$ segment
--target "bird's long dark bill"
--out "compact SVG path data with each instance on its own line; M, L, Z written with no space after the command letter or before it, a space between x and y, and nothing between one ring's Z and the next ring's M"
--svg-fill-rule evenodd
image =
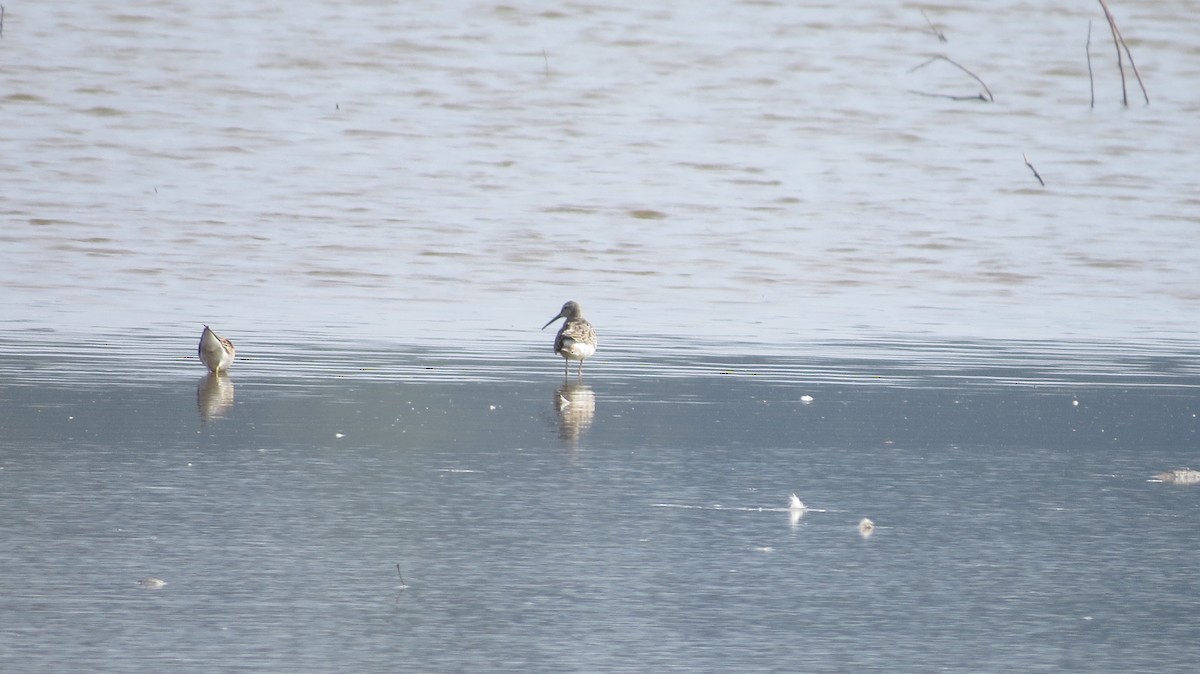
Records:
M551 324L563 317L561 313L560 314L551 319L543 326L543 330Z

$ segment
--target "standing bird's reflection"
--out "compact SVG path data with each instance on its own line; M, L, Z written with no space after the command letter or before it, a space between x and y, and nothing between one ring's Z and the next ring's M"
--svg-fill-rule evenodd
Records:
M798 525L801 519L807 510L807 508L794 492L790 497L788 510L789 514L789 521L792 526Z
M561 318L565 319L554 340L554 352L564 357L564 377L569 376L569 360L579 360L578 375L581 378L583 361L595 353L597 345L596 334L592 326L583 316L581 307L575 301L568 301L562 307L559 313L543 326L543 330L555 321Z
M560 437L573 446L577 443L584 429L590 426L595 413L596 398L592 389L581 383L565 383L555 391L554 402L559 419L560 431Z
M234 386L229 377L223 374L209 373L200 380L197 389L197 408L202 422L219 419L225 416L233 405L234 399Z

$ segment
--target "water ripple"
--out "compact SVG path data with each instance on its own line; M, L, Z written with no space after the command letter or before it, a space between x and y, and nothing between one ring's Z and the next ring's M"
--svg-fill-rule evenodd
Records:
M1171 340L1125 343L1026 341L917 341L909 339L845 341L812 341L766 352L761 344L694 340L612 334L601 345L601 351L585 365L585 380L616 382L641 378L721 378L787 386L830 384L924 388L1085 387L1118 386L1194 389L1200 378L1200 350L1194 344ZM530 382L551 380L560 375L563 361L550 352L548 336L531 343L526 332L498 332L492 342L472 344L470 348L354 341L327 334L250 334L237 336L238 356L230 375L236 380L272 383L302 381L308 386L342 385L349 381ZM193 339L142 334L75 339L41 331L12 331L0 338L0 375L12 383L31 385L103 384L117 378L129 384L150 386L202 374Z

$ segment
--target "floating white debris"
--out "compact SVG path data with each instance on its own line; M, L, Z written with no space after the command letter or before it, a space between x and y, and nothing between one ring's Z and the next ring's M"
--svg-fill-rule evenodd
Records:
M800 399L802 403L810 403L814 400L813 396L809 395L803 395Z
M147 589L160 589L166 586L167 582L161 579L154 577L149 577L138 580L138 586Z
M754 549L757 551L766 553L770 553L774 551L774 548L770 546L761 546Z
M344 437L344 434L339 432L336 432L335 434L335 438L339 438L339 439Z
M1072 400L1072 404L1073 406L1077 406L1079 405L1079 401L1077 400Z
M1160 481L1166 483L1186 485L1191 485L1200 484L1200 471L1195 470L1185 467L1164 471L1153 476Z
M798 511L802 511L807 509L801 500L794 493L790 495L789 504L789 510Z
M869 537L874 532L875 524L868 518L864 518L859 522L858 527L859 531L863 538Z

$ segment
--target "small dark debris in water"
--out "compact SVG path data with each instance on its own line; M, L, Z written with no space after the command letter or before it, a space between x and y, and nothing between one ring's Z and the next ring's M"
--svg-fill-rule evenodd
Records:
M1022 153L1025 165L1031 170L1033 174L1040 184L1043 188L1046 184L1036 169L1030 162L1026 154Z

